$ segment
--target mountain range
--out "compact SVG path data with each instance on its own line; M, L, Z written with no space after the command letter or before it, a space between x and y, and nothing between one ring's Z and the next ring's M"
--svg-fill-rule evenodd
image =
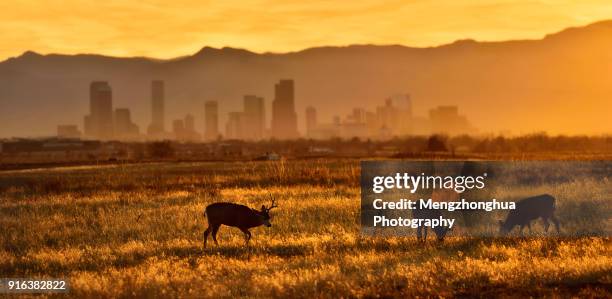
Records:
M58 124L78 124L82 130L83 116L89 112L89 83L95 80L106 80L112 86L114 108L131 108L133 119L144 132L150 121L150 80L164 80L166 88L166 128L175 119L190 113L195 116L199 132L203 131L204 101L218 100L223 129L226 112L242 110L243 95L253 94L265 97L268 120L276 81L289 78L295 80L296 104L300 126L304 128L304 111L307 106L316 106L320 122L329 122L334 115L347 115L355 106L373 110L388 97L398 93L408 93L412 96L414 114L426 116L429 110L439 105L457 105L459 109L481 133L507 132L521 134L544 131L553 134L608 134L612 132L612 123L609 119L612 111L612 21L602 21L582 27L569 28L536 40L520 40L497 42L462 40L436 47L416 48L397 45L352 45L344 47L318 47L290 53L256 53L241 49L205 47L195 54L168 60L139 57L120 58L91 54L69 55L53 54L43 55L30 51L0 62L0 137L21 136L51 136Z

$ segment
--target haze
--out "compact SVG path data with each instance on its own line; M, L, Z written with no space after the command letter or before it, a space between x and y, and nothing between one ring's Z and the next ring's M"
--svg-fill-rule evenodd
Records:
M433 46L468 38L491 41L517 39L536 39L568 27L583 25L612 17L612 3L606 0L562 1L530 1L526 0L468 1L447 0L439 1L382 1L378 0L358 1L279 1L275 0L213 1L194 0L190 1L88 1L66 0L33 1L5 0L0 3L0 45L0 59L16 56L27 50L43 53L92 53L116 56L145 56L161 58L170 58L194 53L204 45L216 47L232 46L258 52L287 52L317 46L360 44L400 44L412 46Z

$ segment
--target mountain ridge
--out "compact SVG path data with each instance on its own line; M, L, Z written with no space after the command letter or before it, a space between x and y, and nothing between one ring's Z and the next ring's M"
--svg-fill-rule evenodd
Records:
M64 54L58 53L41 54L33 50L27 50L17 57L9 57L0 62L0 64L12 59L33 56L43 57L48 56L96 56L108 58L129 59L146 59L154 61L173 61L178 59L201 55L201 53L220 52L228 51L229 52L240 52L248 54L265 55L280 55L293 54L312 51L312 50L337 49L368 47L395 47L407 49L427 49L442 48L466 43L469 44L478 44L482 45L491 44L520 42L539 41L556 36L592 28L612 28L612 19L608 20L603 20L595 22L582 26L577 26L569 27L553 33L547 34L542 39L513 39L498 41L481 41L470 38L458 39L452 42L430 46L420 47L398 44L351 44L343 46L318 46L310 47L295 51L281 52L275 52L267 51L259 53L243 48L228 46L217 48L209 46L204 46L195 53L164 59L145 56L115 56L92 53Z

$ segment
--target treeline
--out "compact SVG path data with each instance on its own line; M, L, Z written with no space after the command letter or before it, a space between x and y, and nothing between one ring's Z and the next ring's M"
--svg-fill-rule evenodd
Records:
M383 141L366 140L357 138L320 140L302 139L287 141L280 141L270 140L251 143L275 151L284 152L290 149L294 152L313 151L329 149L335 152L356 151L365 151L372 153L377 151L394 150L407 153L436 152L461 153L504 153L553 152L612 153L612 136L550 136L546 134L532 134L523 136L509 137L500 136L484 137L479 137L464 135L450 137L443 135L399 137Z
M612 151L612 136L566 136L562 135L556 136L549 136L545 134L534 134L514 137L506 137L502 136L483 138L475 138L467 136L462 136L451 138L446 141L451 148L465 147L469 148L471 152L482 153L508 153L531 152L589 152L608 153Z

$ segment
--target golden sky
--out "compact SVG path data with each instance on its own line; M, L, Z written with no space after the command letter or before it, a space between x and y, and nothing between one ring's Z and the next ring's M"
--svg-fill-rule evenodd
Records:
M155 0L132 1L98 0L1 0L0 5L0 59L18 55L27 50L43 53L97 53L116 56L144 56L167 58L191 54L206 46L220 47L227 46L243 48L258 52L284 52L325 45L372 44L400 44L412 46L432 46L467 38L480 40L535 39L570 26L580 26L604 19L612 19L612 0L552 0L548 1L512 0L480 1L443 0L435 1L411 0L342 0L330 1L316 0L300 1L274 0L218 1L196 0L187 1Z

